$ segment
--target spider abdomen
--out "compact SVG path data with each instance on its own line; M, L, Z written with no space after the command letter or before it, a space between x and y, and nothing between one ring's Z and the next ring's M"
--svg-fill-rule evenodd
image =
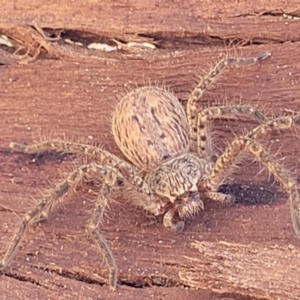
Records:
M115 110L113 117L112 129L115 140L119 148L129 160L140 169L145 170L152 170L160 165L164 161L170 158L189 151L190 146L188 121L184 110L176 96L162 88L150 86L139 88L132 91L122 98Z

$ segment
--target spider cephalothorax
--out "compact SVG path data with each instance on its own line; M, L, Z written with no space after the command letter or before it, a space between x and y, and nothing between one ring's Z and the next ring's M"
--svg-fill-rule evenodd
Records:
M258 141L271 129L288 129L295 125L300 125L300 115L267 120L264 115L252 106L244 105L214 106L198 111L197 103L208 86L221 72L229 64L241 65L253 64L270 56L267 51L255 57L245 58L224 58L208 73L192 92L188 100L186 112L174 94L162 88L150 86L135 89L122 98L114 111L112 129L115 141L129 161L125 161L100 148L76 143L56 140L43 142L27 146L22 144L11 143L10 147L15 151L25 153L37 153L48 150L54 150L92 155L97 159L97 163L86 164L77 168L53 189L31 210L23 218L0 263L0 271L3 271L13 258L29 226L48 216L63 195L72 190L87 176L93 176L102 183L92 216L87 226L89 232L105 258L109 268L109 286L115 291L117 282L117 268L115 260L105 239L98 229L113 188L121 180L124 184L124 194L135 204L155 215L163 215L163 222L165 226L177 232L182 231L184 227L184 220L193 216L203 207L203 199L208 198L222 202L232 202L232 196L217 192L220 186L232 172L233 167L243 153L249 152L281 182L289 194L292 219L295 231L299 236L300 230L300 213L299 196L296 183L274 157L267 153ZM251 115L261 124L241 137L236 137L233 141L215 161L211 160L215 154L208 123L210 119L230 114L239 115Z

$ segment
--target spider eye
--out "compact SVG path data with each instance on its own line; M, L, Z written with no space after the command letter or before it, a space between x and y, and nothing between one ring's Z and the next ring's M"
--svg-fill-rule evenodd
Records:
M167 154L163 156L162 159L162 160L166 160L171 157L171 156Z
M118 185L116 186L124 186L124 179L118 177L117 180L116 184Z

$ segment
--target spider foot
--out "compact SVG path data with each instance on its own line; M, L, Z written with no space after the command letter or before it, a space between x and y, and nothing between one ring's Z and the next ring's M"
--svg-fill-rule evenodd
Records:
M259 53L256 58L258 60L264 60L271 56L271 52L265 51L266 52Z
M205 195L208 198L212 200L221 202L226 204L230 204L235 203L236 199L235 196L234 196L230 194L226 194L219 192L215 192L209 191L211 192L206 192Z
M183 221L179 221L179 222L175 224L171 224L173 225L169 228L174 232L177 233L179 233L183 232L185 226L185 222Z
M164 226L171 229L171 231L175 232L176 233L180 233L184 230L185 224L185 222L184 221L180 221L176 223L174 222L174 218L175 214L178 218L178 210L176 207L172 207L163 217L163 222Z
M223 195L225 196L224 199L223 203L225 203L232 204L236 202L236 197L234 195L228 194Z
M11 142L9 145L9 146L13 151L18 152L24 153L26 149L26 145L18 143Z

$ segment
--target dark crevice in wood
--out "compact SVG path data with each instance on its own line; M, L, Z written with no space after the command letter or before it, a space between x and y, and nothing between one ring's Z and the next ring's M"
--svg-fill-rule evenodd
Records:
M162 275L163 276L140 276L131 274L130 276L119 276L118 285L121 285L139 289L144 288L156 286L159 287L178 287L180 286L184 288L188 288L190 287L179 282ZM60 267L59 269L54 267L40 267L33 266L31 267L49 273L54 273L59 276L62 276L66 278L71 279L89 284L94 284L102 286L107 285L107 281L102 281L96 280L82 273L75 271L69 271ZM18 276L13 277L17 279L20 277L21 279L29 281L35 283L31 278L22 277Z
M242 295L238 293L222 293L218 299L227 300L268 300L268 298L262 297L258 297L248 296Z
M190 289L191 287L173 280L168 279L167 277L161 276L151 276L147 277L137 276L134 279L131 275L131 279L127 278L122 278L118 281L118 285L122 286L121 285L136 289L150 288L155 286L160 287L170 288L175 287L180 287L186 289ZM58 275L70 279L74 279L77 281L83 282L87 284L94 284L102 286L106 285L105 283L92 279L85 275L75 272L73 273L63 269L57 270L57 269L38 267L33 266L33 268ZM253 297L247 296L237 293L224 293L212 292L212 295L215 295L216 299L221 299L244 300L268 300L264 297ZM28 282L48 290L47 286L41 284L29 276L23 276L12 272L8 272L4 275L6 276L22 282ZM57 287L63 287L62 285L56 284Z
M25 282L29 282L40 287L42 287L46 289L49 289L44 285L40 284L37 280L34 279L29 276L25 276L18 274L10 272L6 272L3 276L5 276L15 279L19 281Z
M264 38L252 35L251 39L232 37L225 37L185 31L183 36L181 32L176 31L172 32L128 33L127 39L116 37L118 36L105 36L82 30L72 30L56 28L40 28L32 26L27 26L18 28L0 29L0 33L6 35L12 43L12 48L5 45L0 45L1 50L11 54L16 52L19 56L32 57L32 61L38 58L70 58L89 57L89 55L102 55L107 52L115 52L136 53L144 50L165 49L174 50L185 49L193 47L245 47L253 45L278 44L298 42L300 39L285 39ZM89 49L90 44L100 44L101 50ZM20 36L24 37L21 40Z
M45 272L54 273L57 275L67 278L72 279L90 284L96 284L102 286L105 284L105 283L91 278L81 273L77 272L71 272L67 270L60 267L61 268L56 268L36 266L32 266L33 268L44 271Z
M285 19L290 19L288 20L295 19L299 19L300 17L300 15L298 14L289 13L285 13L282 11L267 11L265 12L256 12L249 14L242 14L229 17L232 18L240 18L255 17L260 16L277 17L275 18L281 17Z

